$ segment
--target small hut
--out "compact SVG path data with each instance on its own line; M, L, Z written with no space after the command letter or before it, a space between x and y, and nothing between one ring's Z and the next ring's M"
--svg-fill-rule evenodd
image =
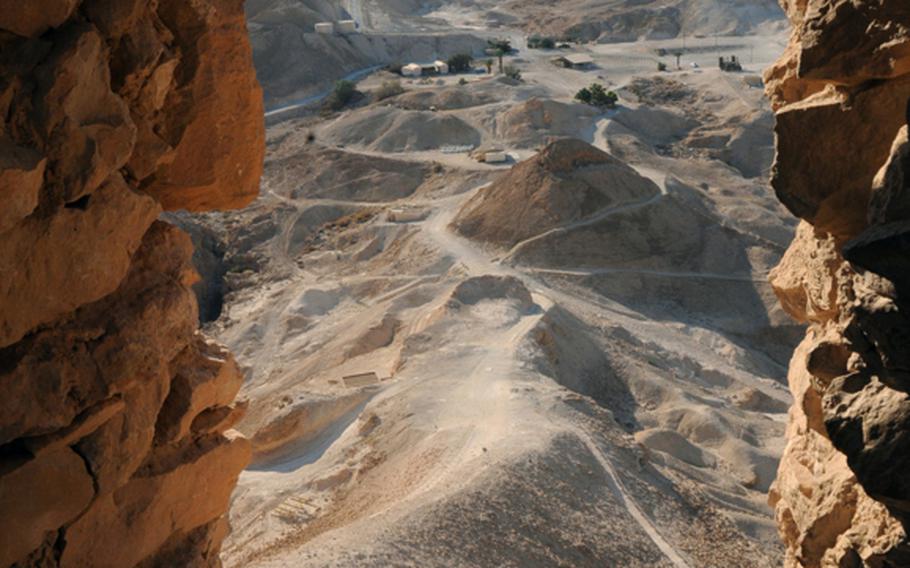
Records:
M572 54L568 54L557 57L552 60L554 64L562 66L566 68L577 69L581 70L593 68L594 66L594 60L590 55L581 53L576 53Z
M338 33L343 34L352 34L357 32L357 23L353 20L342 20L337 23L336 28Z

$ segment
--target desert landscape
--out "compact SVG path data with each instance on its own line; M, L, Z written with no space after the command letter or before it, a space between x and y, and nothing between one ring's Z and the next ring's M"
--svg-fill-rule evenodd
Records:
M901 568L910 566L910 376L907 261L910 244L910 4L896 0L272 0L36 0L0 3L0 507L0 568L341 567L670 567Z
M207 329L235 352L247 376L242 393L251 406L239 429L253 441L254 458L235 493L224 559L228 566L377 565L776 566L783 555L766 497L781 453L789 397L785 381L787 361L803 330L780 309L766 277L793 237L795 225L767 185L773 152L772 118L758 78L787 42L778 8L766 22L759 2L734 25L717 24L718 37L688 37L678 70L673 54L685 41L644 18L627 41L572 43L569 49L527 49L534 27L570 29L575 21L556 22L543 6L525 5L494 14L482 3L446 3L417 10L390 1L349 4L341 15L314 6L305 17L299 3L249 4L252 23L294 8L302 28L326 17L354 17L362 27L346 44L361 47L366 71L356 82L365 99L338 112L320 112L320 95L288 105L269 97L266 165L261 198L241 213L181 219L213 257L199 267L218 282L223 308ZM376 55L376 43L395 36L435 36L435 51L416 60L446 59L464 49L477 56L481 72L406 79L370 65L420 53ZM521 71L520 82L481 68L486 40L505 38L519 49L504 60ZM577 91L595 81L620 95L616 108L598 108L573 100ZM566 51L591 55L588 70L559 68L551 60ZM685 17L726 22L730 10L713 5ZM742 73L724 73L717 59L733 55L746 63ZM394 80L404 91L374 103L371 94ZM508 155L504 164L479 163L476 155L496 150ZM314 84L341 78L311 70Z

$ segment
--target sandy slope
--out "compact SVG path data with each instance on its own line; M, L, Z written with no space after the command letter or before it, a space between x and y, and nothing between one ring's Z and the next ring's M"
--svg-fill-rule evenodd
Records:
M703 68L655 75L658 42L591 47L601 68L587 73L554 68L547 52L527 52L514 59L527 79L519 85L477 76L466 86L407 83L405 95L324 119L309 117L272 126L262 198L246 212L195 220L224 239L227 303L213 330L234 349L247 369L250 413L240 427L253 438L257 456L235 493L225 562L231 566L775 566L781 553L764 496L780 454L787 395L782 383L794 331L778 311L764 278L793 231L764 183L767 153L738 151L739 143L760 150L767 142L761 95L741 79L711 69L713 40L703 40L704 51L691 55ZM516 161L531 157L554 136L572 135L628 164L622 176L641 176L653 190L632 193L604 178L587 177L605 197L507 243L454 233L450 224L471 203L505 225L514 221L509 202L527 193L492 193L513 165L480 165L466 155L442 153L447 124L465 124L480 146L505 148ZM571 103L571 93L599 76L623 95L619 109L604 114ZM723 38L721 52L754 53L756 69L773 56L776 38ZM363 386L346 385L342 376L374 370L383 381ZM365 91L386 79L381 75L362 81Z

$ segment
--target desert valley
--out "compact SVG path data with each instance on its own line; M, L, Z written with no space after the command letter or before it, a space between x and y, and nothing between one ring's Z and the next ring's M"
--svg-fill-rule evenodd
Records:
M251 404L239 428L253 443L254 459L235 492L224 560L231 566L374 565L774 566L783 555L766 497L784 444L787 361L802 331L779 307L767 279L792 238L795 225L767 184L773 153L772 115L761 88L760 72L781 54L787 38L779 8L768 1L732 9L713 2L700 9L649 10L620 37L585 35L561 49L529 49L526 41L540 29L562 34L590 16L587 5L569 8L566 22L524 2L499 11L479 3L441 3L436 7L353 1L341 11L295 2L249 4L255 58L267 99L267 157L260 199L244 212L183 219L197 236L207 296L213 305L210 332L233 350L248 376L242 394ZM404 79L376 65L444 60L464 51L477 59L468 73ZM356 77L362 101L327 113L319 91L345 77ZM486 42L506 39L517 49L503 63L520 69L520 81L483 68ZM574 101L575 93L594 82L619 95L614 109ZM355 35L321 37L310 29L316 22L356 18ZM552 61L565 53L589 55L590 69L563 68ZM744 61L742 73L719 70L719 56ZM354 49L361 69L329 63ZM479 163L477 156L495 151L506 155L504 163ZM307 75L292 94L284 82L303 69ZM404 92L375 100L391 81ZM685 41L674 30L694 25Z
M910 566L910 306L910 4L901 0L141 0L0 1L0 568L437 567L900 568Z

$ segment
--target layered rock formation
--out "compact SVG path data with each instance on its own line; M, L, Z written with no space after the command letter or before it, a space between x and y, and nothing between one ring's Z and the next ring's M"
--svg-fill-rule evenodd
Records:
M254 77L241 0L67 0L0 3L0 356L0 566L188 566L218 565L218 550L227 528L224 515L233 485L249 457L248 442L230 430L244 408L233 400L243 379L230 354L198 333L190 238L157 218L162 210L228 208L243 206L257 195L264 143L261 95Z
M809 332L792 359L789 381L796 402L791 411L787 445L771 498L788 552L788 566L910 566L910 397L910 260L910 146L907 123L910 113L910 4L891 0L785 0L783 4L795 29L788 50L766 75L768 91L777 112L777 158L772 183L782 202L803 220L795 240L771 280L785 308L798 320L809 323Z

